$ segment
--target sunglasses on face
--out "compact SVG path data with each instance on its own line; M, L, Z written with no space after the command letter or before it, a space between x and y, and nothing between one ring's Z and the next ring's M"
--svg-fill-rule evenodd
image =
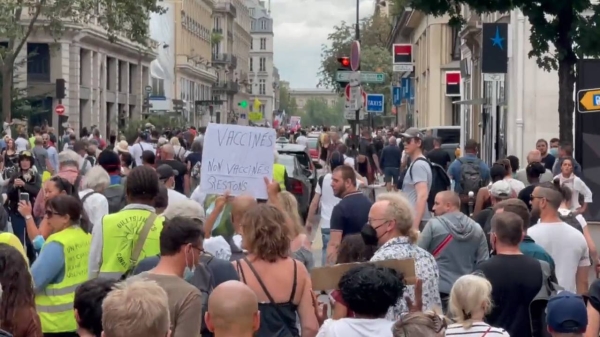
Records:
M46 210L45 213L47 217L48 218L52 218L54 214L55 215L59 215L60 214L51 210Z

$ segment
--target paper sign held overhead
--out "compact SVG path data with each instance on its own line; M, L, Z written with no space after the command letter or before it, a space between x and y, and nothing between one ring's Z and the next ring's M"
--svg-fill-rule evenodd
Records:
M267 199L267 193L264 178L272 179L273 161L274 163L275 130L271 128L263 128L211 123L207 129L204 140L203 164L201 170L202 177L200 187L200 191L207 194L223 194L228 190L232 196L247 194L259 199Z

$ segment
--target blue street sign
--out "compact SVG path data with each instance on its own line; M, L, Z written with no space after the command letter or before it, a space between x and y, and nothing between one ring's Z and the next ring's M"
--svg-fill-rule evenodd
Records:
M392 94L393 92L393 105L397 106L400 105L401 105L402 98L401 87L393 87Z
M372 113L379 114L383 114L384 110L384 95L382 94L367 94L367 112Z
M411 95L411 85L412 83L411 78L407 78L409 77L405 78L402 78L401 86L402 88L402 99L409 99Z

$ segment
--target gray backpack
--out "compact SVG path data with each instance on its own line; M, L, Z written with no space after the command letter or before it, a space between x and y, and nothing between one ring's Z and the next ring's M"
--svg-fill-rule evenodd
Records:
M481 160L477 158L470 159L466 159L457 159L460 164L460 185L462 189L461 194L468 195L469 192L473 192L476 196L480 188L483 187L483 181L482 177L480 164Z
M114 184L116 185L111 185L106 188L102 193L106 198L108 202L109 208L109 214L117 213L126 205L126 201L124 189L124 184Z
M215 283L213 275L208 266L215 257L208 254L203 254L200 258L200 263L196 267L193 277L188 282L200 290L201 294L202 306L201 320L202 318L201 335L203 337L212 337L215 335L207 329L204 318L208 307L208 299L215 286Z
M577 219L575 214L571 212L570 212L566 215L559 215L559 218L564 222L570 225L582 233L583 233L583 229L580 223Z

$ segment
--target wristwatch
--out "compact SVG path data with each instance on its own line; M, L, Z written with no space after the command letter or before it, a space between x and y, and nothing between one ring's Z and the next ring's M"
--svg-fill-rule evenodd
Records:
M32 216L31 215L27 215L26 217L25 215L25 220L33 219L32 218Z

